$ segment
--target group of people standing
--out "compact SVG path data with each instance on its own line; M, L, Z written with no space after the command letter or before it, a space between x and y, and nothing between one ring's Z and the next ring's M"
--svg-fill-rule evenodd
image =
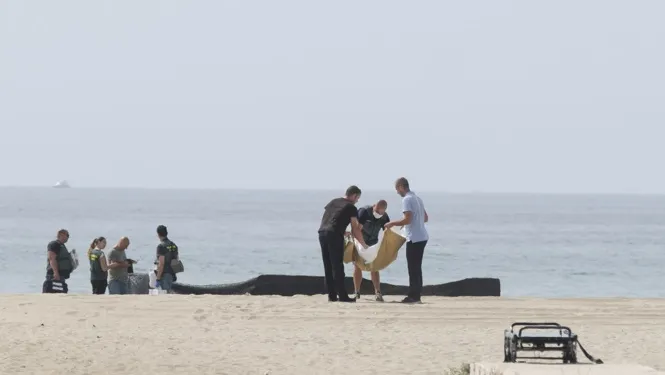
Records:
M129 237L122 237L109 253L107 257L104 251L107 245L106 237L98 237L93 240L87 252L87 256L90 267L90 281L93 294L105 294L107 287L109 294L123 295L129 293L129 274L133 272L133 266L137 262L127 257L126 251L130 244ZM77 266L66 246L70 235L68 230L62 229L57 232L57 237L47 245L46 279L43 285L43 293L68 293L68 286L66 281ZM168 238L168 229L163 225L159 225L156 232L160 242L157 246L155 259L156 287L167 292L171 291L178 270L174 270L175 261L179 260L178 246Z
M374 205L357 209L355 205L360 199L361 189L354 185L347 189L344 197L332 199L325 207L318 233L324 267L325 282L329 301L354 302L360 297L360 285L362 281L362 271L356 265L353 277L355 292L355 298L350 297L345 288L345 274L343 261L344 253L344 236L349 233L365 248L377 244L380 231L389 229L396 226L404 226L406 238L406 254L409 279L409 294L400 302L405 303L419 303L421 299L422 281L422 262L425 248L429 237L425 224L429 218L421 198L411 191L408 180L402 176L395 183L396 192L402 197L402 218L392 222L386 213L387 201L381 200ZM380 289L380 278L378 272L372 272L371 276L375 291L375 300L382 302L383 298ZM345 232L350 224L351 232Z

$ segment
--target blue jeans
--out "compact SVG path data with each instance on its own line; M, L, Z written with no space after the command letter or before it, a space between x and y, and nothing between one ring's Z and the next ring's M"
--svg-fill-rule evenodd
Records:
M128 294L128 286L127 282L125 282L118 280L110 280L108 284L108 288L110 296L111 295L123 295Z
M174 275L165 273L166 274L163 274L161 279L160 281L160 285L162 289L170 293L172 288L173 282L173 276Z

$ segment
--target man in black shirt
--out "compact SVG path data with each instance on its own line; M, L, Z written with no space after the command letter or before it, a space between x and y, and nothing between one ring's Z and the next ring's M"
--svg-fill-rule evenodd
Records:
M366 244L372 246L377 244L379 235L385 224L391 221L386 212L387 204L386 200L380 200L375 205L363 207L358 210L358 221L362 227L362 234ZM362 280L362 271L358 266L354 265L354 271L353 278L355 290L355 297L357 300L360 296L360 288ZM380 278L378 270L377 272L371 272L371 277L375 292L375 299L379 302L383 302L383 298L380 289Z
M345 275L343 262L344 248L344 234L348 225L351 224L352 233L362 246L367 247L363 238L358 218L358 212L355 206L361 195L361 190L356 186L351 186L347 189L344 197L331 200L325 207L318 233L324 267L324 272L329 301L354 302L356 300L349 297L344 285Z
M58 231L56 240L50 242L47 246L46 280L43 284L43 293L67 293L69 288L64 280L69 278L72 271L71 257L65 245L69 238L69 233L65 228Z

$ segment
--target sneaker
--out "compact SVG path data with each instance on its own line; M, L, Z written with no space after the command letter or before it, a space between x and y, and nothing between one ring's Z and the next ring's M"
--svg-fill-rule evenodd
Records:
M375 301L380 302L384 302L384 300L381 293L376 293L375 296Z
M401 302L401 303L412 304L421 303L421 301L410 297L405 297Z
M355 294L355 299L358 300L360 299L360 294L361 293L357 292Z
M340 296L339 301L340 302L355 303L357 299L348 297L344 298L341 298Z

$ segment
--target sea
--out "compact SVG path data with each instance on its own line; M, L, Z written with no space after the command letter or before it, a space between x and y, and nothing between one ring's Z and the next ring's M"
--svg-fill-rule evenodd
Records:
M111 247L122 235L130 238L129 257L138 260L135 272L146 271L152 267L157 243L156 227L161 224L168 226L171 239L178 244L186 271L179 275L179 282L191 284L212 284L238 282L263 274L324 275L317 233L324 205L342 192L330 191L101 189L91 188L0 188L0 293L40 293L45 274L47 245L61 228L69 229L71 236L67 246L80 254L81 264L68 281L71 293L91 294L88 265L84 255L93 238L105 235ZM515 297L665 297L663 269L665 265L665 196L626 195L464 194L416 191L422 198L431 220L427 224L430 237L423 260L424 284L434 284L475 277L495 277L501 280L502 296ZM369 205L382 198L388 201L388 214L393 218L401 217L400 197L393 191L365 191L358 206ZM396 284L409 284L404 248L395 262L380 274L383 281ZM352 265L346 265L347 276L352 273Z

